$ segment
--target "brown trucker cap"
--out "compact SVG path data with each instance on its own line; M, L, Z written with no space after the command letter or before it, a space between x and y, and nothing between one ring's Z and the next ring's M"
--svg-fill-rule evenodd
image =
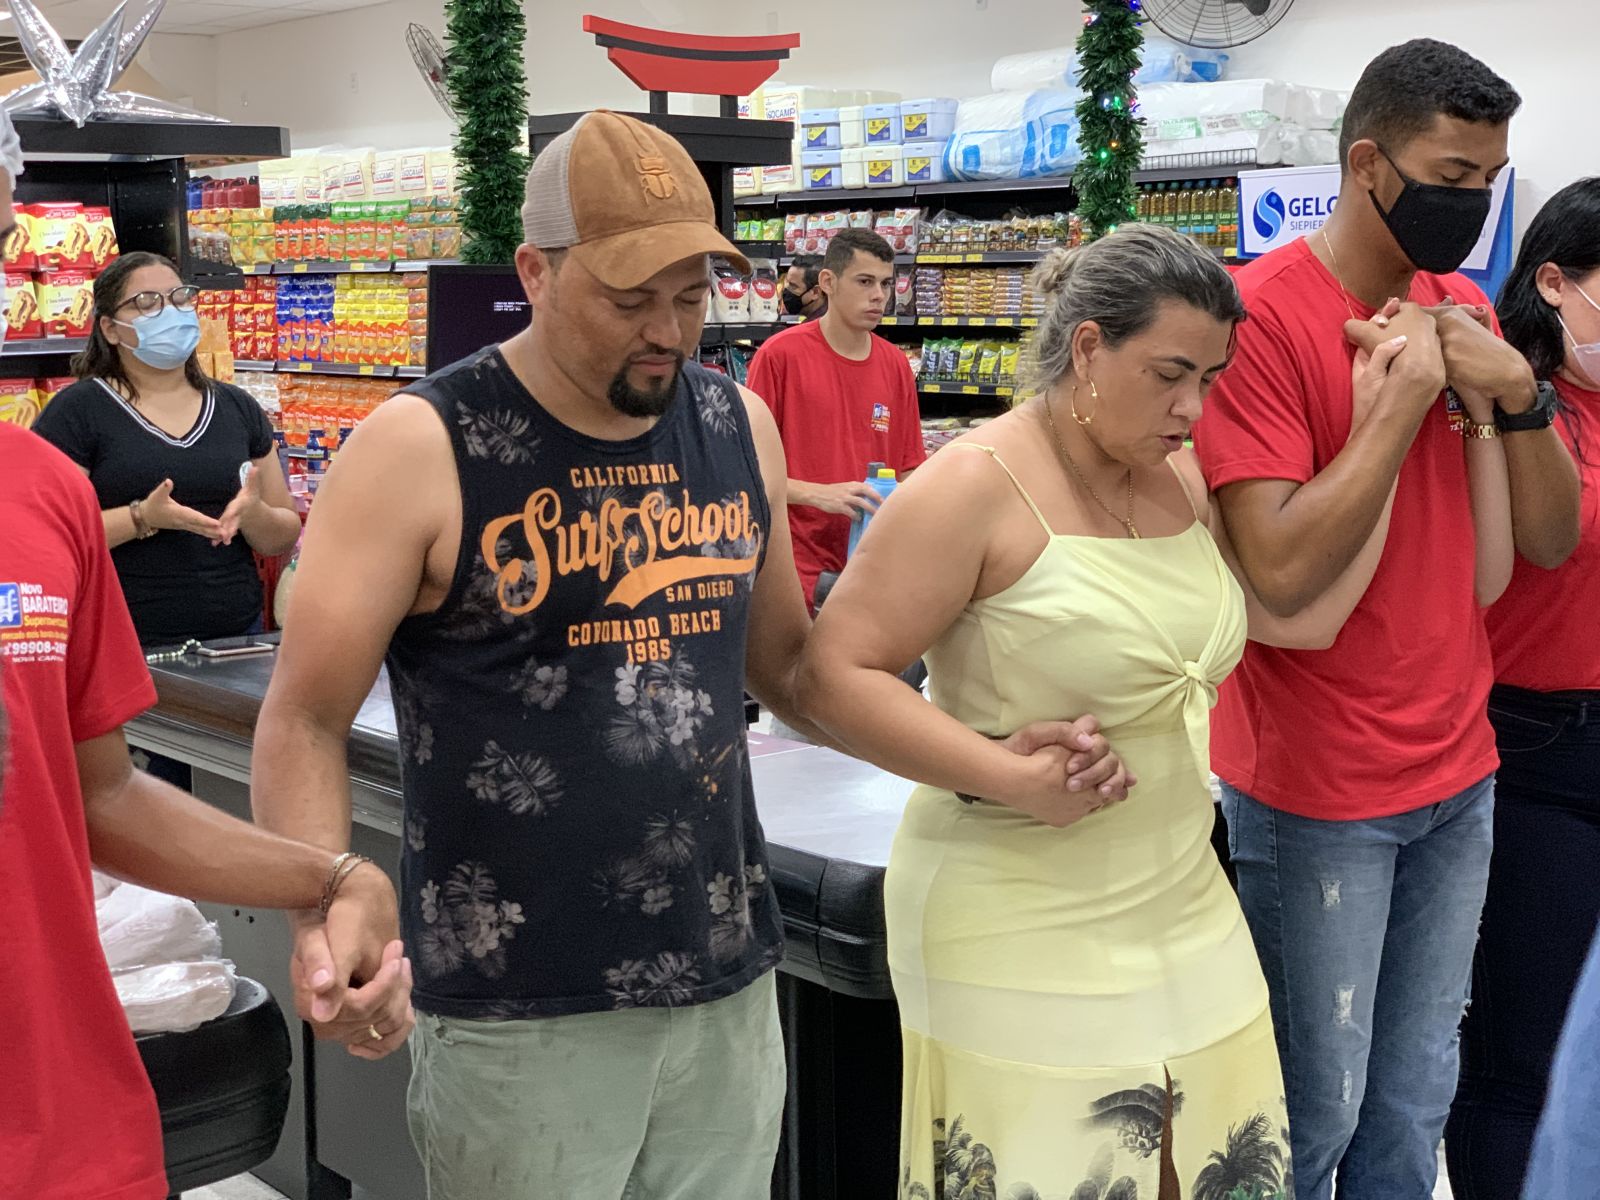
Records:
M745 273L750 264L718 230L711 196L700 171L683 146L669 134L633 118L605 110L587 113L536 157L527 177L523 217L525 242L541 249L566 249L607 286L620 290L635 289L672 264L700 254L721 255Z

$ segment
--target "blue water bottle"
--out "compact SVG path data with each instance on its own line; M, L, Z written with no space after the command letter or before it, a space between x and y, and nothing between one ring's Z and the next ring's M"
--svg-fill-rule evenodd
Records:
M872 463L869 467L866 483L879 493L885 501L898 485L895 471L886 467L880 463ZM853 518L847 551L847 558L853 555L871 519L871 515L858 512Z

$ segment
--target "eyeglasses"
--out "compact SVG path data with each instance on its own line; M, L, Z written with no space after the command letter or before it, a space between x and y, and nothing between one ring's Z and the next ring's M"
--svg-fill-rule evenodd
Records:
M191 285L181 285L166 293L155 291L144 291L130 297L117 306L117 312L130 306L136 307L139 313L146 316L159 314L169 302L180 311L192 311L196 306L200 289Z

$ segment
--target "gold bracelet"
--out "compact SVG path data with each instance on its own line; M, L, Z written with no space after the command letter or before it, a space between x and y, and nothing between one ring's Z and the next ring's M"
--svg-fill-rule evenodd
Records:
M364 863L373 863L371 859L353 852L346 852L335 858L324 887L319 909L322 918L327 917L340 888L351 873Z
M1473 421L1469 418L1463 418L1461 429L1461 434L1464 438L1487 440L1501 438L1501 432L1497 425L1493 423L1481 424Z
M157 531L145 521L142 512L142 500L137 499L130 502L128 506L137 539L142 540L152 537Z

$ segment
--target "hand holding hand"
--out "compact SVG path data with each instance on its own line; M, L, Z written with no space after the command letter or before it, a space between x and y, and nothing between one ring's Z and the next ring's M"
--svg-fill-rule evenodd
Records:
M1536 380L1523 355L1494 333L1488 307L1450 304L1448 298L1445 305L1428 310L1435 318L1449 383L1481 424L1492 420L1495 403L1512 412L1526 411L1536 400Z
M1366 422L1375 410L1393 364L1407 344L1407 338L1402 334L1381 343L1371 352L1358 348L1353 367L1353 406L1351 430L1352 434Z
M1345 324L1345 336L1358 350L1374 356L1382 344L1405 337L1404 353L1393 355L1385 369L1385 377L1378 391L1386 397L1392 396L1404 414L1419 422L1437 400L1446 383L1445 363L1434 316L1416 304L1392 302L1370 321L1350 321ZM1368 416L1377 408L1369 408Z
M215 545L221 539L222 529L220 521L172 500L173 480L167 479L156 486L142 502L141 514L146 524L153 530L181 530L194 533L212 540Z
M1010 795L994 798L1055 827L1066 827L1094 812L1126 799L1138 779L1100 733L1099 721L1089 714L1073 722L1043 722L1024 727L1001 745L1028 760L1018 789Z
M398 914L394 891L385 873L365 864L353 871L339 891L325 922L303 913L296 920L295 951L290 966L297 1013L310 1024L317 1039L343 1042L353 1056L375 1060L387 1056L405 1042L415 1021L409 998L413 981L411 965L398 938Z

